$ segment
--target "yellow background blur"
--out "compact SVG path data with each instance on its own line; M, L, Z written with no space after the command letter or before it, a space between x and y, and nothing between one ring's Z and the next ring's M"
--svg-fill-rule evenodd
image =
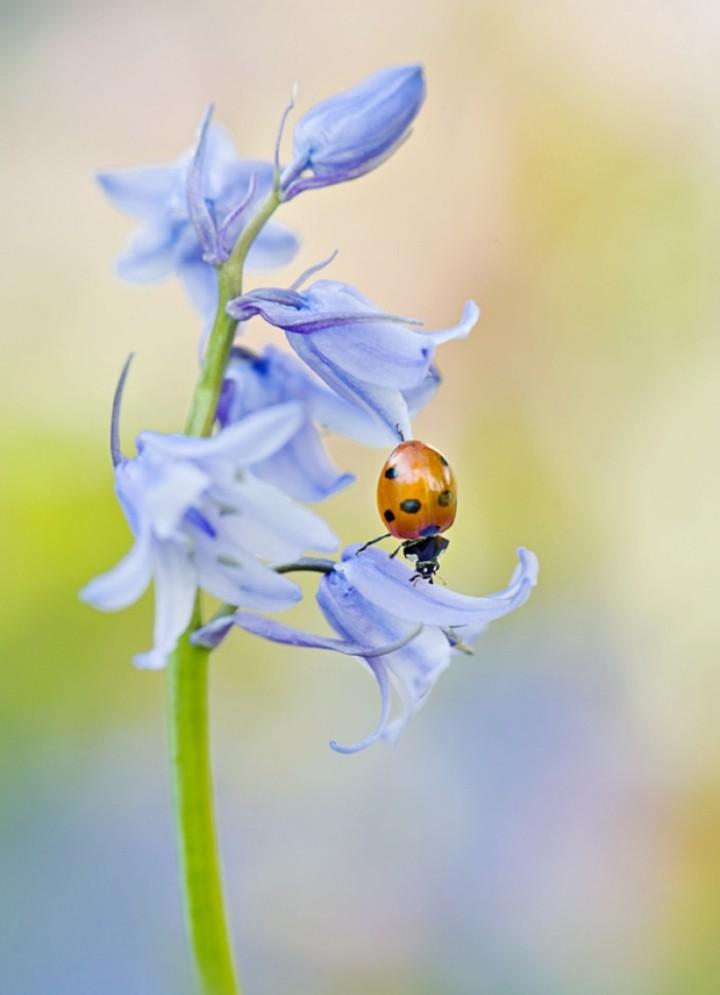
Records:
M107 444L109 402L127 352L138 351L123 410L125 446L140 429L180 427L194 378L198 323L176 282L141 289L117 282L111 265L133 225L106 203L93 181L94 170L167 161L189 145L208 100L244 155L267 157L292 81L300 82L300 110L389 63L423 61L429 95L410 142L376 173L355 183L303 196L281 212L304 240L295 265L259 282L283 282L338 247L331 275L355 284L384 308L442 326L456 320L465 297L477 298L484 315L470 339L441 349L445 388L416 424L417 434L445 450L459 475L461 505L442 575L456 589L482 594L505 584L518 543L539 553L542 581L523 612L492 627L472 658L458 658L400 742L350 759L332 754L326 740L364 734L376 716L376 692L354 660L269 646L237 633L213 665L213 713L220 817L234 935L249 995L682 995L720 992L720 772L717 543L720 344L718 340L719 7L707 2L415 0L99 3L3 5L3 360L0 365L3 688L0 721L0 990L9 995L186 995L193 990L179 907L165 750L162 675L134 672L128 660L150 640L152 599L118 616L103 616L78 603L77 590L129 548L129 533L114 500ZM333 453L359 482L323 508L345 543L378 533L373 494L381 453L338 442ZM298 623L318 627L310 583Z

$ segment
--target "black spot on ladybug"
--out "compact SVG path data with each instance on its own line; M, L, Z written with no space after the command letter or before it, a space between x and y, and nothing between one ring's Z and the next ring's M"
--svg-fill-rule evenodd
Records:
M451 503L453 499L453 492L450 490L445 490L439 494L438 499L438 504L443 507L447 507Z
M416 499L406 499L401 502L400 507L402 511L412 514L417 513L421 508L421 502Z
M397 475L397 469L392 466L386 470L384 474L385 478L390 479L394 479Z
M391 509L387 509L384 513L384 518L387 523L391 522L395 520L395 516Z
M449 464L445 457L439 454L440 461L442 465L446 467L450 465Z

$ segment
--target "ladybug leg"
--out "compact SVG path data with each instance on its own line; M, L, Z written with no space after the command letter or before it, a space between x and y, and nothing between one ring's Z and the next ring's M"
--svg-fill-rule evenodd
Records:
M390 555L390 559L391 559L395 558L402 549L403 549L405 544L401 543Z
M368 541L357 550L355 556L362 552L370 546L383 540L390 537L392 533L387 533Z

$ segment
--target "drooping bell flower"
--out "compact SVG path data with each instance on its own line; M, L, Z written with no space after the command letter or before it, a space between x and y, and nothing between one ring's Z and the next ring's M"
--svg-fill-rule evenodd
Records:
M418 579L407 565L375 547L363 548L356 545L347 548L340 563L328 562L318 588L317 603L339 638L310 634L261 615L240 611L214 619L190 637L196 644L212 647L218 645L234 625L275 642L301 647L332 650L362 659L378 683L381 697L381 717L375 729L360 742L350 746L329 745L339 753L356 753L379 740L396 741L410 717L421 707L439 676L458 652L469 652L469 646L491 622L523 606L537 581L538 565L535 555L522 547L518 551L518 564L506 588L486 597L473 597ZM392 689L400 699L400 714L392 718Z

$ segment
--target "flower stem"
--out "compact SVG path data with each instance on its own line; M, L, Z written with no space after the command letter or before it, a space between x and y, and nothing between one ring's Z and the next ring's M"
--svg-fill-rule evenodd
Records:
M242 293L243 269L248 252L259 232L280 204L280 194L274 187L238 240L231 255L218 272L218 305L213 327L210 333L203 363L196 386L185 428L186 434L206 436L211 433L223 378L232 346L237 322L226 313L226 306L229 301Z
M190 941L205 995L242 995L236 978L223 899L222 882L214 818L208 715L208 650L189 643L189 634L201 624L199 597L192 619L171 657L168 672L168 717L175 809L186 923ZM226 312L227 302L242 292L242 277L245 258L255 238L281 201L276 185L241 235L231 255L218 274L218 307L184 430L188 435L209 436L213 428L218 400L237 324Z
M169 672L168 697L171 759L186 925L205 995L241 995L236 979L223 901L220 867L212 802L212 785L208 730L208 652L190 644L185 634L174 652Z

